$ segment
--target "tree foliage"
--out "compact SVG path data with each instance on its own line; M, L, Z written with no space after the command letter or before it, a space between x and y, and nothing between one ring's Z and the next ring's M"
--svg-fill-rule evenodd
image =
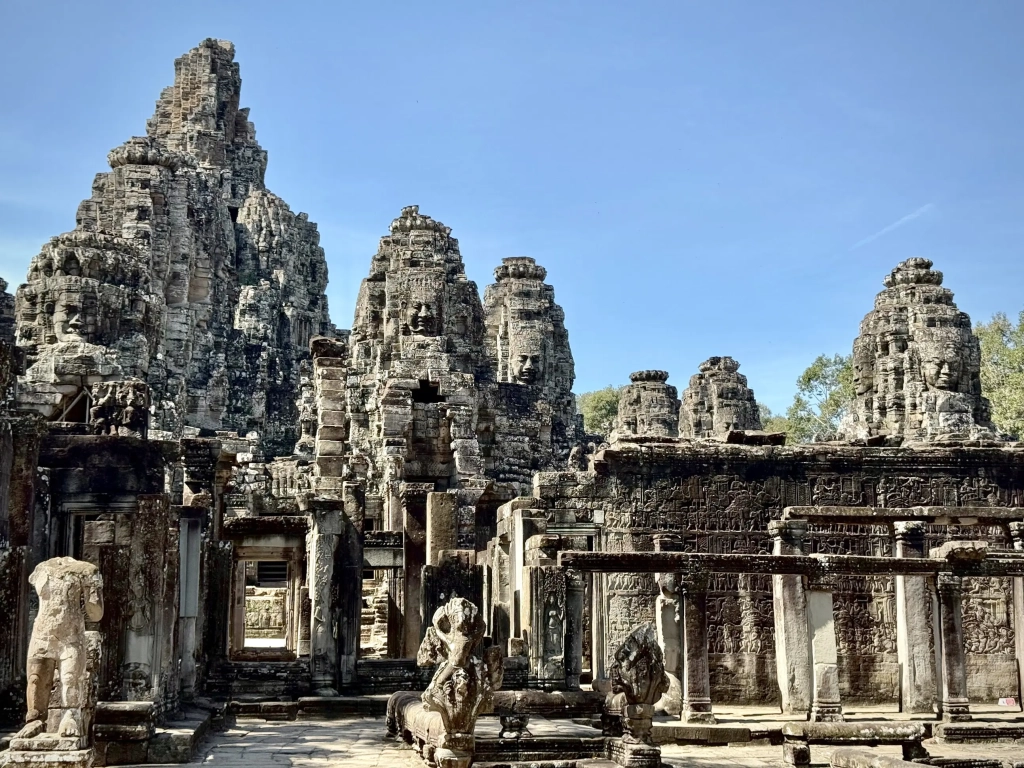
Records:
M983 394L989 399L992 407L992 420L999 430L1019 439L1024 436L1024 312L1020 312L1015 325L1005 313L997 313L989 323L977 323L975 331L981 341L981 378Z
M797 391L792 402L784 416L772 414L766 406L761 407L762 426L765 431L786 433L788 442L809 442L818 436L825 437L835 435L841 420L855 396L851 356L833 355L823 355L818 356L797 380Z
M583 415L585 428L588 433L607 436L611 431L613 422L618 412L618 404L621 387L614 387L609 385L605 388L577 395L577 409Z

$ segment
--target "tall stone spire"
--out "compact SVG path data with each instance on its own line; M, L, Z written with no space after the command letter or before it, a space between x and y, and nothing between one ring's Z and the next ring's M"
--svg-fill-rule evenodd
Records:
M96 176L91 197L79 205L75 230L52 239L31 262L27 281L17 292L17 343L24 349L30 366L20 390L23 405L52 418L65 418L68 405L96 382L133 378L145 382L151 393L153 434L181 437L186 427L260 432L267 454L290 453L298 433L299 366L307 357L310 336L331 333L325 294L328 270L316 227L264 187L267 154L258 144L246 109L239 109L241 79L231 43L208 39L176 61L174 84L163 91L145 137L134 137L108 153L111 170Z
M483 301L487 328L487 350L495 364L498 382L528 386L536 396L551 405L553 438L558 450L567 452L576 438L578 430L575 400L572 390L575 377L574 364L562 308L555 302L553 287L545 282L546 270L529 257L507 257L494 272L496 282L486 288Z
M885 288L875 298L874 309L865 316L853 349L853 370L856 398L840 430L848 438L890 436L922 441L952 435L966 436L991 431L989 404L980 391L980 342L972 331L970 317L955 306L952 291L942 286L943 274L933 269L931 260L913 257L897 265L884 281Z

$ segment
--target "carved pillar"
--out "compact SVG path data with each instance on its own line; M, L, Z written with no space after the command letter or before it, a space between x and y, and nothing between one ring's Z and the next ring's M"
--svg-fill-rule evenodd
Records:
M530 626L527 631L529 663L528 686L550 691L563 688L567 678L564 663L565 621L566 617L566 580L565 571L555 565L532 565L526 567L525 582L529 589L530 607Z
M806 716L810 710L812 689L806 596L803 577L799 575L778 574L772 576L777 675L780 688L782 711L787 714ZM807 523L803 521L782 520L769 522L769 532L774 538L774 555L803 555L803 540L807 530Z
M341 529L341 509L315 504L312 508L312 527L307 540L307 581L309 592L311 621L310 638L311 672L312 688L317 695L336 696L335 681L338 660L337 655L336 631L331 602L332 585L334 580L335 554Z
M815 722L839 722L844 720L840 698L837 645L835 631L833 607L834 578L828 577L809 579L806 599L808 628L810 639L812 677L812 703L810 719Z
M716 720L712 713L708 657L707 612L707 587L708 577L706 573L692 573L684 575L680 588L682 608L684 663L682 685L683 691L682 721L689 723L715 724Z
M967 689L966 659L962 621L962 577L947 573L939 573L936 578L939 607L940 672L941 684L940 708L943 721L963 721L971 719Z
M1015 641L1015 654L1018 671L1018 702L1024 710L1024 577L1014 577L1013 582L1013 622ZM1009 524L1010 533L1012 538L1014 551L1024 554L1024 522L1016 521Z
M333 608L337 646L337 665L336 686L342 689L352 687L356 682L356 668L361 630L363 553L362 548L362 518L353 519L344 511L338 511L338 543L334 553L332 593L335 597Z
M181 661L180 671L181 691L188 700L194 695L197 675L197 651L200 647L200 639L197 635L197 627L200 605L200 582L203 544L200 519L184 517L179 520L180 530L179 555L179 616L178 623L179 649Z
M586 576L575 569L570 568L565 571L566 599L564 645L565 687L570 690L579 690L583 659L584 624L583 617L586 598Z
M934 634L931 618L933 600L928 577L896 575L895 579L897 622L897 647L901 673L901 712L917 714L930 714L934 712L936 700L935 659L932 647ZM894 523L896 558L925 558L925 523L921 521L902 521Z

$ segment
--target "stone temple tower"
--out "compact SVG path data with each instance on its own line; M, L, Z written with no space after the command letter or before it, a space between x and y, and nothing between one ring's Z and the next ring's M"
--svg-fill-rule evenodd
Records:
M979 341L972 331L970 317L955 306L952 291L942 286L942 273L933 269L931 260L913 257L897 265L884 281L885 288L875 298L874 309L865 316L853 349L853 368L856 399L841 429L846 438L889 436L915 440L927 440L952 436L968 436L991 432L989 403L981 394Z
M678 428L680 404L676 387L667 384L668 372L660 370L644 370L630 374L630 384L623 387L619 395L618 412L609 438L612 443L636 437L659 438L678 438Z
M299 368L309 360L309 338L332 333L325 294L327 267L316 226L264 187L267 153L259 146L247 109L239 108L241 78L231 42L208 39L175 61L175 80L160 96L144 137L133 137L107 155L111 171L96 175L90 198L79 204L75 229L49 241L31 263L27 281L17 292L17 344L24 349L29 367L21 388L23 405L53 420L88 419L93 384L131 378L150 389L153 436L180 438L187 429L258 431L265 454L290 454L298 434Z
M691 377L688 387L684 390L680 412L679 431L681 437L698 438L725 438L730 431L760 430L762 426L753 390L748 387L746 377L738 373L739 363L732 358L715 356L700 364L699 372Z
M572 386L575 378L574 365L562 309L555 301L553 287L545 282L546 270L529 257L512 257L503 259L502 264L494 271L496 282L486 288L483 301L487 328L487 351L495 365L498 382L525 386L534 399L539 398L551 407L552 439L556 452L566 453L574 442L579 429Z

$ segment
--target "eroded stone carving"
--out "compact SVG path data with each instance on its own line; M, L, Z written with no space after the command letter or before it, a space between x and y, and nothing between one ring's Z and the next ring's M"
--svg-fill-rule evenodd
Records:
M666 383L669 375L666 371L646 370L630 374L630 384L623 387L619 396L618 412L610 438L614 442L618 440L627 440L632 437L678 437L678 431L680 403L675 387Z
M54 420L82 421L81 411L70 407L88 385L131 378L146 382L152 393L152 428L164 437L181 437L186 427L259 432L268 454L289 454L299 435L297 405L300 364L309 357L308 342L313 335L333 333L324 292L328 271L315 226L264 187L267 154L258 144L246 109L238 109L241 80L231 43L208 39L175 62L175 83L162 93L145 137L135 137L108 153L111 170L95 177L92 196L79 206L75 230L52 239L31 262L27 282L17 291L17 344L24 348L30 366L19 389L20 404Z
M478 715L490 707L492 694L501 687L503 672L501 650L496 645L480 648L485 629L483 618L474 604L463 598L453 598L434 613L432 626L428 628L417 657L417 662L422 666L437 664L437 670L421 698L426 711L439 713L444 727L444 736L433 755L438 764L451 767L468 766L471 761L474 747L474 729Z
M744 375L738 373L739 363L732 358L715 356L700 364L699 372L691 377L689 384L683 393L679 422L679 436L693 438L723 438L731 431L758 430L762 429L757 403Z
M988 401L982 396L980 378L980 345L967 314L957 310L952 291L942 286L943 273L933 269L931 260L914 257L898 264L885 279L885 289L876 296L874 309L865 316L853 349L853 375L856 398L840 429L846 438L885 436L915 440L931 440L952 435L966 437L992 433Z
M623 694L622 722L625 742L652 745L651 731L654 706L669 687L669 683L655 625L649 621L634 629L615 653L615 661L610 671L613 692Z
M91 681L87 671L89 644L86 632L86 620L99 621L103 616L102 579L95 565L65 556L41 562L32 572L29 581L39 596L39 609L33 627L28 650L28 676L26 725L18 734L19 739L29 739L43 733L55 733L58 737L76 739L75 744L64 745L66 749L77 749L88 744L88 711L94 704ZM56 682L61 716L57 722L48 721L52 688Z

